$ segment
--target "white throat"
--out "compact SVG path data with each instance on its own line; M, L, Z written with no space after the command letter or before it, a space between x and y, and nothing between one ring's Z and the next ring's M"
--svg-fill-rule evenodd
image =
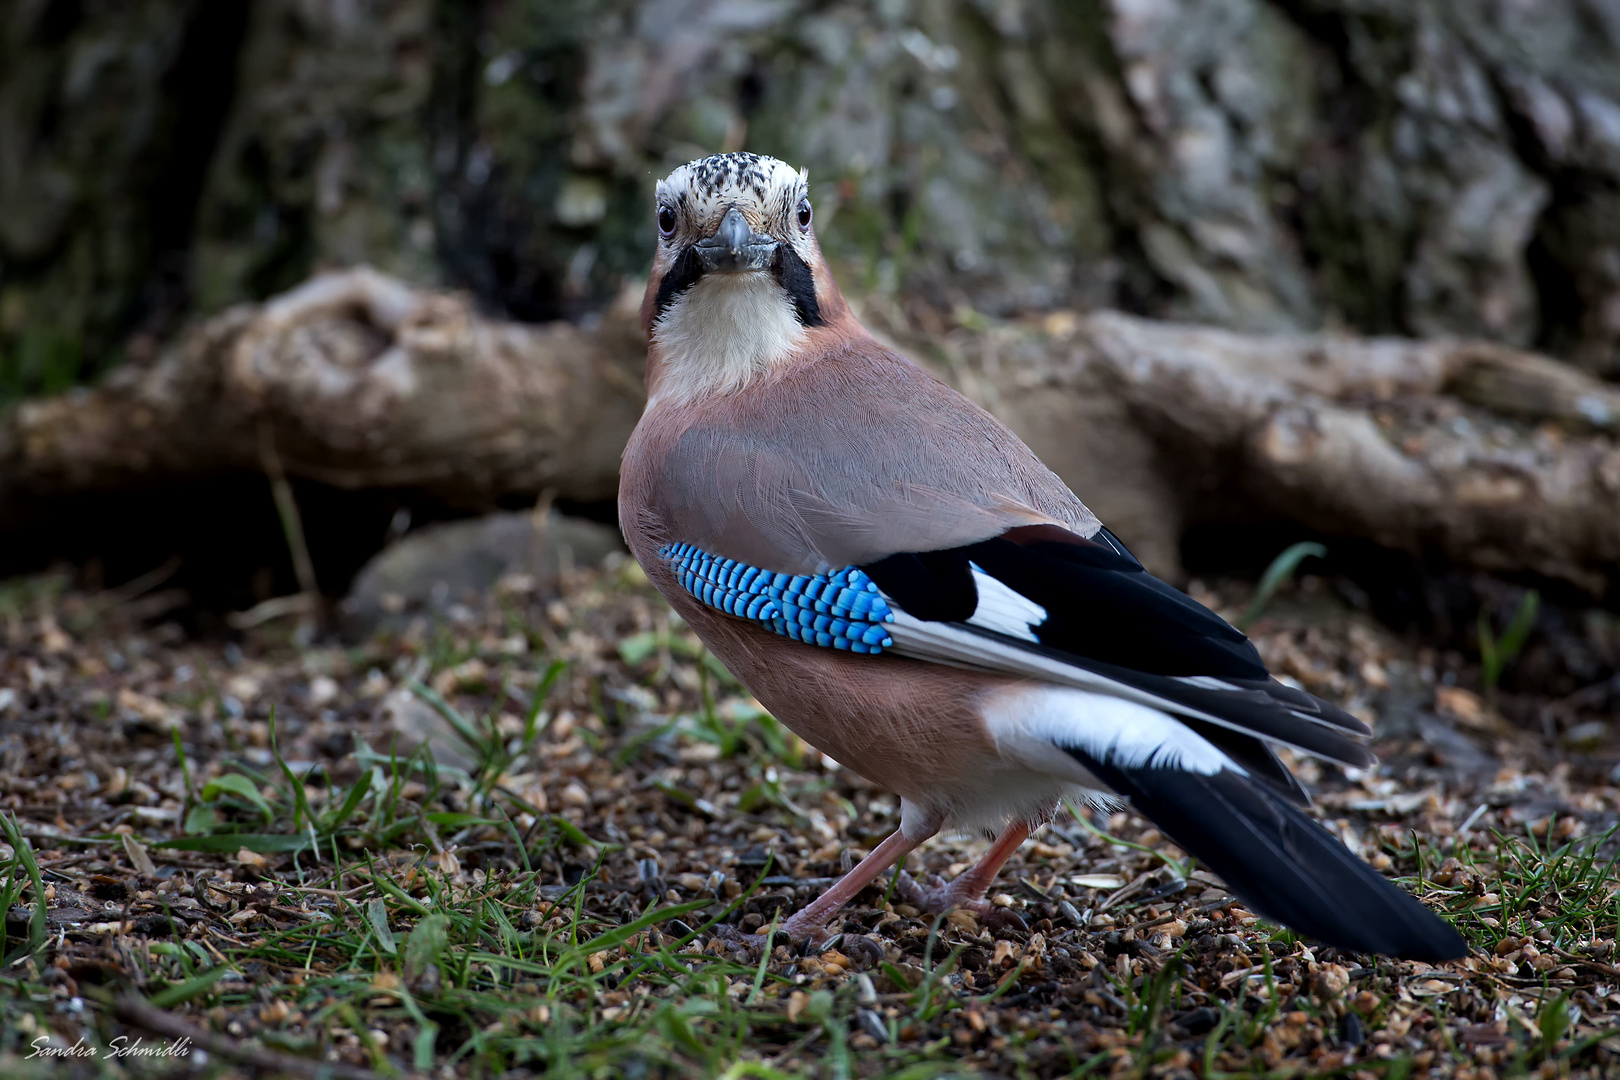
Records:
M662 351L664 363L653 398L648 402L689 400L701 396L738 390L788 358L800 344L805 333L785 292L770 274L759 272L707 274L670 305L653 329L652 337Z

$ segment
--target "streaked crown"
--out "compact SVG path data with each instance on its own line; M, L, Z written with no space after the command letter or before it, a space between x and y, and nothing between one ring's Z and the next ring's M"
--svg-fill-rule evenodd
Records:
M752 231L798 247L809 226L808 173L777 159L745 152L714 155L682 165L657 185L661 243L675 248L714 235L728 210L737 208ZM810 252L807 247L799 253L808 259Z

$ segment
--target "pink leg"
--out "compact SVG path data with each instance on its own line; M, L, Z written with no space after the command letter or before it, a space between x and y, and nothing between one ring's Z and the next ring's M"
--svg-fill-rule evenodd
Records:
M779 929L797 942L822 930L834 913L889 868L937 831L936 823L922 835L908 836L904 828L897 829L864 859L810 904L793 915Z
M983 913L989 909L983 897L1005 863L1031 834L1033 828L1028 822L1016 821L1006 827L980 861L947 884L927 889L913 881L905 880L907 898L925 910L938 913L962 906Z
M1016 821L1003 830L990 849L976 865L959 875L947 886L946 893L955 906L981 900L1005 863L1031 834L1032 828L1027 822Z

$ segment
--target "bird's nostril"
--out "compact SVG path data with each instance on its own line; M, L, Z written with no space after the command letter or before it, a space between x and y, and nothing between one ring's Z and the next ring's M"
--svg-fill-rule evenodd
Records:
M723 218L717 237L732 253L739 253L750 239L752 231L749 227L742 213L733 206Z
M707 267L715 270L759 269L774 243L770 237L754 233L740 208L733 206L728 209L711 236L696 245L696 251Z

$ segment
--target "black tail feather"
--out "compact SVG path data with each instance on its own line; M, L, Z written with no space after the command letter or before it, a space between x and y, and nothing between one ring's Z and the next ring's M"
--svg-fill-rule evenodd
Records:
M1210 774L1163 768L1123 768L1070 748L1063 748L1100 779L1131 800L1133 806L1187 852L1211 868L1246 905L1260 915L1338 948L1432 962L1457 959L1467 955L1467 944L1453 928L1345 848L1342 843L1276 790L1232 769Z
M1279 760L1271 746L1259 738L1192 718L1177 718L1180 722L1214 745L1256 779L1265 782L1298 806L1310 806L1310 798L1291 771Z

